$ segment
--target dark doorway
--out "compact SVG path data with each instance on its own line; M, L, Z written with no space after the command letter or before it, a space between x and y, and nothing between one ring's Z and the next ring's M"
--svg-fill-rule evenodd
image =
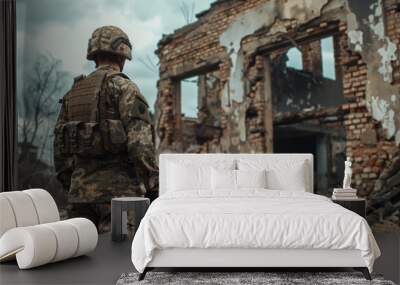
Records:
M312 153L314 156L316 153L316 146L317 136L314 134L309 132L296 130L292 128L288 127L275 127L274 132L274 153Z
M343 166L345 158L344 152L345 150L345 134L339 130L331 130L327 127L325 130L320 127L305 123L301 124L283 125L274 126L274 153L311 153L314 157L314 192L319 194L330 195L333 187L339 186L343 177Z
M294 126L276 126L274 129L274 153L309 153L313 154L314 158L314 176L320 168L325 161L326 163L326 157L323 159L317 159L317 151L319 138L321 135L317 133L299 129ZM318 183L318 179L314 178L314 191L317 192L316 190L323 187Z

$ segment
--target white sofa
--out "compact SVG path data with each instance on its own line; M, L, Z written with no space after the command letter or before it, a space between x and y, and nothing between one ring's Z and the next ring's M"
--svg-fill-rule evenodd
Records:
M90 220L83 218L76 218L60 221L59 211L53 198L48 192L42 189L31 189L23 191L4 192L0 193L0 262L16 259L20 269L27 269L62 260L86 254L94 250L96 247L98 239L98 234L95 226Z

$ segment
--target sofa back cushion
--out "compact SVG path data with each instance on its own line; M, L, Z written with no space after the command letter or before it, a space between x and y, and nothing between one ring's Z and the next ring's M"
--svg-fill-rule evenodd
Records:
M13 228L18 227L32 226L34 225L58 221L60 220L59 212L54 200L48 192L42 189L28 189L30 190L4 192L0 193L0 237L7 231Z

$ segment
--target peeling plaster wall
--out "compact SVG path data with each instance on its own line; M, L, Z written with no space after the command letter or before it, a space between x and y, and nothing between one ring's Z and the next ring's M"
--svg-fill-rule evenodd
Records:
M397 45L391 41L385 32L384 17L382 11L383 4L381 0L366 0L361 3L357 1L348 1L348 34L350 43L353 50L360 53L364 62L368 62L367 69L367 80L366 99L373 118L382 123L382 127L386 130L386 138L390 139L394 138L397 145L400 145L400 105L399 100L392 99L400 96L399 86L393 85L393 73L392 62L398 59Z
M386 131L386 139L394 138L397 145L400 145L400 102L389 98L400 96L399 87L392 85L393 75L392 61L397 60L397 46L385 34L381 0L369 0L360 2L354 1L348 2L348 37L354 51L361 53L363 60L368 63L366 98L369 108L375 119L381 122L383 127ZM244 117L236 111L230 111L232 101L243 102L244 94L244 88L243 67L245 54L241 46L242 39L262 28L270 29L270 36L277 32L285 31L279 23L285 20L296 20L299 25L320 16L322 9L328 4L328 0L315 1L299 0L287 2L272 0L261 6L247 12L237 18L219 37L219 42L226 50L230 57L231 65L229 81L225 86L222 101L222 106L232 117L239 129L241 141L245 141Z
M363 48L363 35L362 31L354 30L352 30L348 32L348 36L351 43L352 44L354 45L354 51L359 52L361 52Z
M242 143L246 142L245 112L247 108L246 103L238 108L241 110L231 110L232 105L232 102L242 103L244 96L244 82L243 78L244 52L241 47L241 43L244 38L262 28L270 29L271 34L279 32L285 32L284 26L280 25L280 21L297 19L298 24L302 24L320 16L321 10L328 2L328 0L292 0L287 2L278 0L271 0L261 6L247 12L240 16L232 23L228 27L219 37L219 41L229 55L231 64L230 75L227 85L225 85L222 100L222 106L226 112L232 116L233 123L239 131L239 136ZM240 145L238 144L239 149L236 150L240 152Z
M228 94L224 94L225 102L229 100L235 100L242 103L243 97L243 82L242 80L243 74L242 70L243 66L243 52L241 48L241 41L247 36L252 34L262 28L270 28L279 20L297 19L299 25L320 16L321 9L327 4L328 0L293 0L289 1L271 0L263 5L245 13L239 17L220 35L220 44L225 47L227 52L230 56L231 62L231 75L229 81L229 88L224 89ZM279 31L285 31L281 29L275 29Z

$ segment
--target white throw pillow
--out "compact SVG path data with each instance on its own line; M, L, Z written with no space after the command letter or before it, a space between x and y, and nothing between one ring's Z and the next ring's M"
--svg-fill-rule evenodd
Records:
M167 183L168 191L177 191L194 190L192 189L200 190L204 190L211 189L211 181L210 176L211 168L203 166L187 166L170 162L168 166L168 174Z
M220 169L212 168L211 173L212 189L215 190L230 190L228 191L236 190L236 184L237 186L236 179L236 170L226 169Z
M236 190L243 188L267 188L266 170L256 171L236 170L222 169L218 169L212 168L211 172L212 190L227 190L231 191Z
M215 160L210 162L208 159L202 159L192 160L188 158L183 159L175 159L167 162L166 167L167 176L166 177L166 192L173 191L196 190L206 190L211 191L211 168L220 169L236 169L236 160L226 159Z
M258 171L256 170L252 171L246 170L236 170L236 174L237 188L267 188L267 174L266 170L262 170Z
M274 169L267 171L267 184L269 189L277 190L300 191L306 192L306 185L307 185L305 172L304 165L298 164L296 168L294 168L289 171L285 172L280 170Z
M291 160L271 159L267 160L255 159L251 160L242 159L238 160L238 170L257 171L262 169L266 170L267 189L278 190L301 191L307 191L309 182L308 179L308 169L306 160Z

